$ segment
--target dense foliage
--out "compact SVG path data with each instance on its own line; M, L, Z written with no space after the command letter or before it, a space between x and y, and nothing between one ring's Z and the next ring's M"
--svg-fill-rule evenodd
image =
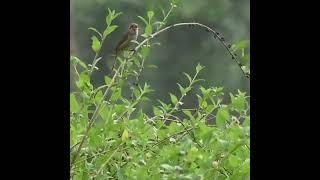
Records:
M71 62L77 75L76 85L78 90L70 94L70 137L71 179L156 179L249 179L250 166L250 131L249 98L246 92L239 91L235 94L230 94L229 103L223 103L224 91L223 87L206 87L202 85L205 80L201 79L201 72L207 69L199 63L191 73L180 73L186 80L177 84L178 94L168 93L169 101L150 99L150 95L158 92L147 83L140 84L140 74L146 68L154 68L151 64L145 65L153 47L158 43L153 41L158 32L169 26L166 21L171 9L161 21L153 22L154 12L148 11L146 17L138 16L144 24L144 41L138 42L135 51L125 51L122 56L118 57L116 66L112 74L105 75L104 79L105 85L93 87L91 80L92 74L100 69L96 66L101 59L100 51L103 44L118 27L112 22L122 14L109 9L106 18L106 28L101 32L94 28L90 28L95 35L92 36L92 50L96 53L92 64L86 64L80 57L71 56ZM249 75L250 56L243 50L248 47L248 41L241 41L232 45L227 45L228 50L245 75ZM183 103L187 96L195 96L197 100L197 107L189 107ZM147 102L152 106L153 113L145 112L142 105ZM213 29L212 35L225 44ZM175 1L172 1L171 8L176 6ZM235 56L238 51L239 57Z

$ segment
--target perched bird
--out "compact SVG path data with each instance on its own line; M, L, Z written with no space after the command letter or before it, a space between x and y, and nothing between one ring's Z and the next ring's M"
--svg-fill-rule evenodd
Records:
M117 59L118 53L126 49L130 46L132 40L137 40L138 36L138 32L139 28L138 29L138 24L134 23L131 23L129 26L128 31L124 34L122 38L118 43L115 49L115 61L113 65L112 70L114 69L115 63Z

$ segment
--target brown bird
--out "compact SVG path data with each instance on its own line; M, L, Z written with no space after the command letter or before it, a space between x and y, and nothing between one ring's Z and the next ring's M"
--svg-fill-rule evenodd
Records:
M138 32L139 28L138 29L138 24L134 23L131 23L129 26L129 27L128 31L124 34L122 38L118 43L115 49L116 52L115 59L112 69L113 71L117 58L119 52L124 50L128 48L131 44L132 39L133 40L137 40L138 36Z

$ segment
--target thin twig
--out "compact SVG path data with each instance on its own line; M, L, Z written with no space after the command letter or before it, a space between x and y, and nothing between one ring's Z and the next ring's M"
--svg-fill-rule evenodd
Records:
M166 27L152 34L147 38L142 41L134 50L136 51L144 44L151 39L152 39L161 33L170 29L174 27L183 26L190 26L195 25L201 27L210 32L213 33L213 36L218 38L218 39L221 43L227 50L231 56L235 61L245 76L245 77L250 78L250 75L246 73L243 69L241 64L237 57L233 54L227 44L225 43L224 38L219 35L219 33L213 29L207 26L200 23L190 22L188 23L177 23Z

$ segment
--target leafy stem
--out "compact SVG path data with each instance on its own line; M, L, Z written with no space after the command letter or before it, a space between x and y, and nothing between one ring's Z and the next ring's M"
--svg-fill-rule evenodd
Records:
M121 66L119 66L119 67L116 71L116 72L113 77L111 81L109 86L108 87L105 91L102 98L101 99L94 112L90 120L86 130L82 138L74 156L71 162L71 169L79 155L80 152L85 140L86 140L87 136L88 136L89 132L93 125L98 113L99 112L104 100L106 97L109 91L111 86L113 85L118 74L119 69L120 71Z

